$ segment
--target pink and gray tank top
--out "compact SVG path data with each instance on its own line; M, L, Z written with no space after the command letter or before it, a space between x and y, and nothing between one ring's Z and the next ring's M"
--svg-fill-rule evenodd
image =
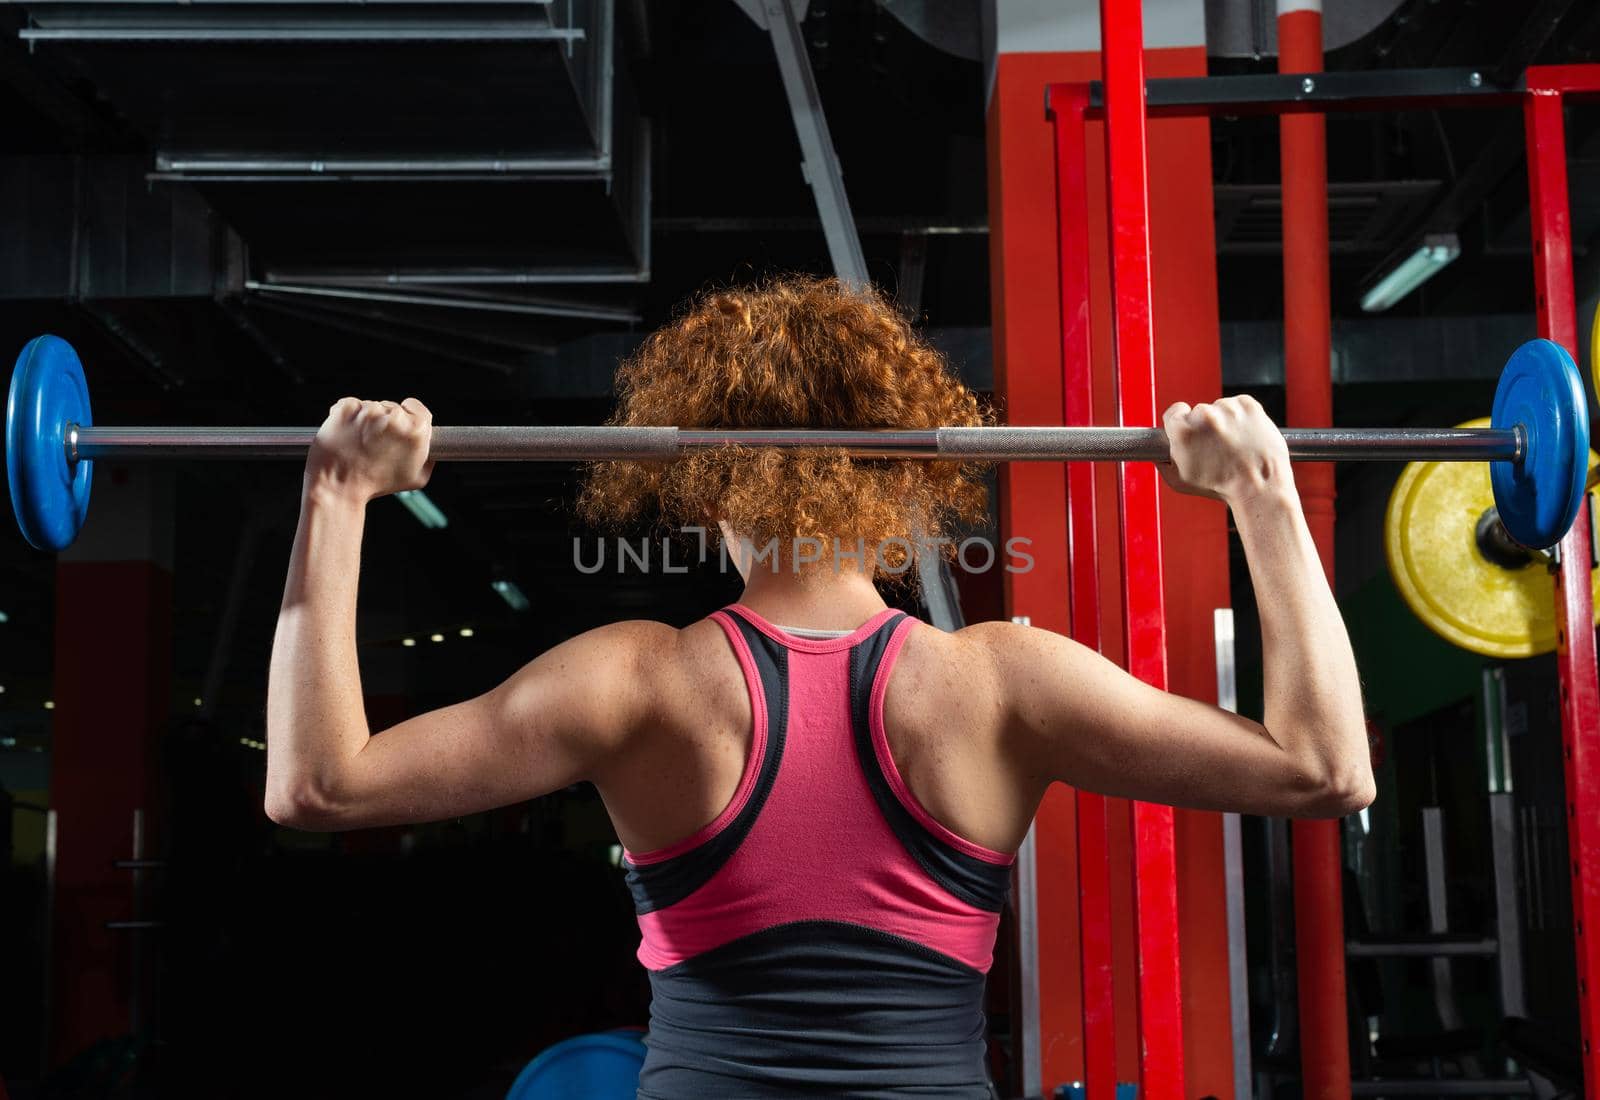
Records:
M640 1097L794 1095L988 1097L982 996L1014 857L966 841L935 821L908 790L890 754L883 723L884 697L896 658L916 619L888 609L844 637L817 640L783 632L740 604L710 616L723 629L744 673L753 710L753 738L742 780L727 808L705 828L668 848L625 856L642 937L638 956L650 973L653 996L648 1056L640 1080Z

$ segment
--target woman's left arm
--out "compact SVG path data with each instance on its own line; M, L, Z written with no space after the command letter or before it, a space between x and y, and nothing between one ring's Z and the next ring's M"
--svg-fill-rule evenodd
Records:
M549 651L485 695L416 717L373 736L365 715L355 640L356 603L366 503L380 495L425 484L430 470L427 449L431 419L422 404L346 401L333 406L309 457L301 512L272 653L268 687L266 811L274 820L301 828L331 830L446 818L521 801L593 776L643 724L649 705L651 654L671 648L671 627L647 622L621 623L591 631Z

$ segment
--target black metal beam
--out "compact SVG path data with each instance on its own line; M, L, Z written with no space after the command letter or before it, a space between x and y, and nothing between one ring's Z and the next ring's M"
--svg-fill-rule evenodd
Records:
M1252 74L1232 76L1174 78L1149 80L1146 85L1147 109L1152 117L1199 116L1225 114L1360 111L1482 106L1517 103L1526 87L1520 75L1511 84L1496 84L1482 68L1426 68L1296 74ZM1097 81L1090 83L1090 111L1104 110L1103 86Z

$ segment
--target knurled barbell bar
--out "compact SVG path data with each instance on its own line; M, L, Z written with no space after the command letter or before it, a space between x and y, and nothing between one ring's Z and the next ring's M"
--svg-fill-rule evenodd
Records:
M1506 530L1525 547L1554 545L1569 528L1583 499L1589 434L1586 396L1572 358L1555 343L1535 339L1513 353L1499 380L1490 427L1481 429L1288 429L1284 433L1291 458L1303 461L1358 460L1490 461L1495 502ZM30 544L45 550L60 550L72 542L86 517L94 459L215 458L304 458L316 428L94 427L80 359L67 341L46 334L27 343L18 358L7 399L6 446L9 487L18 524ZM971 461L1164 461L1169 457L1165 434L1154 428L1060 427L948 427L920 430L849 431L789 430L728 431L665 427L440 427L432 429L431 456L440 460L669 460L698 451L727 447L843 450L858 457Z

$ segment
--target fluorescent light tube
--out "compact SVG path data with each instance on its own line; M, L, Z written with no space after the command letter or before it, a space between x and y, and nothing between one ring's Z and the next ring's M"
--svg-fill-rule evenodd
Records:
M447 526L448 520L444 513L420 490L404 490L395 494L397 498L426 529L441 529Z
M515 583L508 580L496 580L491 583L494 591L499 594L512 609L519 612L528 610L530 604L526 596Z
M1364 312L1379 312L1387 310L1456 259L1460 253L1459 240L1455 234L1427 235L1415 251L1385 272L1363 296L1360 305Z

